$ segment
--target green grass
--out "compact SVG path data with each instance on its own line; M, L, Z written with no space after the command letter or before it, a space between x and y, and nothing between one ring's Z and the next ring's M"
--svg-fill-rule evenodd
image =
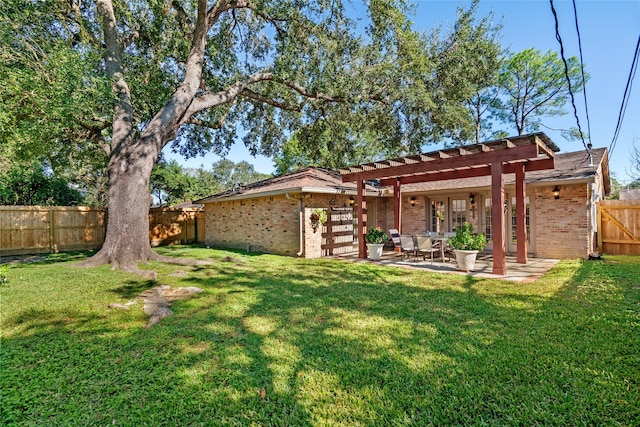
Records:
M537 282L528 284L413 271L333 260L309 260L190 247L162 248L161 253L214 260L210 266L186 267L158 264L144 266L158 272L158 284L201 287L205 293L172 305L175 314L149 329L140 304L129 311L107 309L110 302L124 303L155 284L135 276L103 268L79 269L66 261L82 258L83 254L56 255L38 264L10 265L5 272L10 282L0 286L1 341L0 352L0 425L243 425L386 426L419 425L610 425L635 426L640 424L640 263L637 257L607 256L605 261L563 261Z

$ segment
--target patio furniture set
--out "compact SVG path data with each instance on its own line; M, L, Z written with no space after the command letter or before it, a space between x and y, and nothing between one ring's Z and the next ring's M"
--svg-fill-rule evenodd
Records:
M416 262L421 254L425 260L428 254L433 264L434 256L439 256L442 261L445 262L445 256L448 256L448 261L451 261L455 256L453 248L448 243L448 239L456 234L452 232L438 233L431 233L427 231L424 235L400 235L397 229L390 229L389 233L393 242L394 247L398 249L402 256L412 256Z

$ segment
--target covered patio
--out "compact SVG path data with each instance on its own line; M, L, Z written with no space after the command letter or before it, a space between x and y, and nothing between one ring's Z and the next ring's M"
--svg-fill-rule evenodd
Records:
M367 221L367 203L364 189L366 181L377 180L381 186L393 187L393 209L394 227L402 232L402 186L421 182L442 181L489 176L491 177L491 221L493 225L491 270L491 274L498 276L507 276L507 267L512 270L519 265L527 265L529 261L527 255L526 194L525 173L555 168L554 155L560 149L543 133L535 133L478 144L363 164L340 169L343 182L356 182L357 190L358 257L363 259L367 256L365 237L369 225ZM505 236L506 221L504 213L505 199L504 175L515 174L515 218L517 249L514 263L507 263Z

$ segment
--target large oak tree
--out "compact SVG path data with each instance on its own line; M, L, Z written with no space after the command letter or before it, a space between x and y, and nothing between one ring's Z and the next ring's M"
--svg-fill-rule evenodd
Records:
M109 219L104 247L86 263L90 265L110 263L116 268L138 272L137 262L163 258L151 250L148 237L149 180L152 169L166 145L187 156L212 151L223 152L239 138L254 152L273 155L294 131L304 131L306 144L314 144L314 135L325 138L330 127L333 139L376 134L384 146L414 152L452 127L461 126L466 118L445 120L446 111L454 111L469 94L461 70L474 64L454 38L433 41L413 31L406 15L408 7L403 0L372 0L358 6L336 0L98 0L90 3L73 0L49 0L38 2L7 0L0 10L0 66L6 76L1 95L7 108L0 116L0 140L15 156L40 157L72 163L69 159L80 159L86 164L107 164Z

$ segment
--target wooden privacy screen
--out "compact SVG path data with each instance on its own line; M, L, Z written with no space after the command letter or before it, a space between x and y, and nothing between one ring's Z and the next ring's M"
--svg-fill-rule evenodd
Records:
M597 209L598 233L598 249L600 253L628 255L640 255L640 200L607 200L598 202Z
M74 206L70 207L38 206L0 206L0 256L51 253L78 250L99 249L104 241L107 218L106 209ZM204 212L200 209L154 209L150 210L149 216L150 224L149 236L152 246L204 242Z

